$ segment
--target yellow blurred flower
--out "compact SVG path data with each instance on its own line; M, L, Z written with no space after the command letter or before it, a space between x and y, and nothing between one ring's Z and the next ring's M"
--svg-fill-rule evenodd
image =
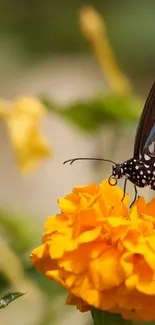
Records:
M91 6L86 6L81 9L79 15L79 20L81 29L85 37L88 39L92 46L97 58L101 68L103 70L105 77L113 91L120 95L127 94L131 92L131 85L128 79L122 72L119 67L115 57L109 40L107 35L106 24L103 17Z
M124 318L139 321L148 321L155 320L155 210L155 199L147 204L143 198L139 198L131 209L128 208L129 198L127 194L124 201L121 201L123 193L121 189L109 185L106 179L99 185L94 184L87 186L75 187L72 192L63 199L59 199L58 201L61 212L55 216L48 217L45 226L46 231L43 236L43 244L32 251L31 255L31 259L38 271L44 273L50 280L54 280L60 283L68 292L67 303L74 305L81 311L85 311L90 310L92 306L104 311L121 314Z
M23 172L29 172L35 168L44 159L50 156L51 153L49 145L46 140L42 135L39 129L39 123L41 119L46 115L46 111L42 103L38 100L32 97L19 97L13 102L5 100L0 100L0 115L7 127L9 138L15 152L16 159L20 169Z

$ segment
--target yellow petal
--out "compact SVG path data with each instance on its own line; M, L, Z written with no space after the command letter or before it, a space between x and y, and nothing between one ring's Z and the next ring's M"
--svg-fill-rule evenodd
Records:
M65 199L63 199L59 198L58 201L60 208L63 212L68 213L75 213L76 209L76 205L69 200Z
M77 241L80 245L80 243L85 243L90 242L96 240L99 236L101 232L101 226L100 226L96 227L96 228L92 230L86 231L80 235L77 239Z
M20 169L23 173L29 172L35 169L40 163L44 159L51 155L51 150L48 143L41 134L39 128L39 122L41 118L45 115L45 110L43 106L39 101L34 98L29 98L21 97L11 104L6 103L4 109L7 113L2 115L6 124L10 140L14 150L18 165ZM1 107L3 103L0 103L0 109Z
M136 286L136 287L139 291L148 295L155 295L155 280L153 281L147 280L149 281L145 280L144 281L142 280L140 281L139 281L137 285Z
M118 286L124 279L124 273L119 261L120 261L120 257L116 249L112 248L110 250L110 247L107 251L100 256L96 260L91 262L90 267L90 273L91 281L93 282L93 286L98 290L108 290Z
M42 103L37 99L33 97L23 97L25 96L17 98L15 101L14 101L12 110L10 113L12 117L16 116L17 118L21 116L25 116L30 117L31 121L33 118L36 122L36 120L40 120L45 114L45 109Z

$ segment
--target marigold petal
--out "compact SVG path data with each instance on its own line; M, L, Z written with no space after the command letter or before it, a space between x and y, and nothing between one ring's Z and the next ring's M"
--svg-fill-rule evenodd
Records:
M78 246L77 242L72 240L71 239L71 238L66 236L65 238L61 235L55 235L52 240L51 242L50 240L49 252L51 259L56 259L61 258L66 251L70 251L75 250Z
M48 256L49 248L48 244L46 243L42 245L41 245L32 251L31 255L30 256L34 263L35 263L45 256Z
M129 219L129 215L127 209L127 207L123 204L125 203L121 202L117 204L116 204L112 207L111 208L110 213L109 213L111 217L114 216L122 216L122 220L123 218L125 219Z
M104 216L103 215L103 211L102 213L96 205L90 208L86 209L85 209L79 212L76 218L76 220L80 226L80 231L86 231L91 228L93 228L99 225L103 220Z
M142 281L144 280L140 280L137 284L136 286L137 290L138 290L143 293L147 295L155 295L155 280L151 279L153 280L151 282L149 278L147 282L147 280Z
M101 228L102 230L101 226L100 226L96 227L96 228L92 230L86 231L79 236L78 236L77 240L78 244L84 243L91 242L97 239L99 236L101 232Z
M154 217L155 217L155 199L152 199L151 202L146 205L144 210L143 213L150 215Z
M155 254L155 237L153 236L151 236L146 239L149 246Z
M67 214L68 213L75 213L76 211L76 205L70 201L66 199L63 199L59 198L58 200L59 206L61 210L62 211Z
M138 218L138 211L136 206L133 206L131 209L130 215L130 219L133 225L137 226Z
M55 230L59 231L59 229L64 229L64 227L68 226L68 219L67 215L63 214L59 214L55 216L49 216L46 221L44 225L45 230L50 231L52 234L52 231L57 231Z
M38 271L44 273L48 270L54 269L56 266L56 264L54 260L51 260L49 253L49 247L47 243L44 244L33 250L30 256L30 257L32 261L35 265Z
M90 310L91 308L88 304L81 299L82 298L77 297L74 295L70 293L71 294L68 294L66 301L67 304L70 305L75 305L79 311L80 310L81 312L85 312Z
M140 214L143 212L146 205L146 202L144 198L143 197L139 197L136 201L133 206L133 207L137 206L136 207L139 215Z
M127 252L123 254L120 260L120 263L123 269L126 274L127 279L130 275L131 277L132 271L133 273L134 265L133 258L134 254L129 252Z
M111 218L106 218L108 219L104 222L107 223L113 228L117 228L122 227L125 229L129 227L130 226L130 222L128 220L118 217L109 217Z
M148 248L143 250L143 254L142 254L144 258L144 259L150 268L154 271L155 271L155 256L154 251L153 253L149 247ZM146 245L145 247L147 247Z
M44 225L45 230L51 229L49 230L51 231L56 229L56 217L54 216L49 216L46 221Z
M89 282L90 281L86 278L84 278L82 282L80 287L74 287L74 285L71 289L71 293L78 297L78 296L82 298L82 300L83 300L90 305L102 310L106 310L110 309L114 307L116 303L115 295L113 290L105 291L107 292L102 292L90 287Z
M73 189L73 193L75 193L79 195L80 194L86 194L90 196L90 197L95 196L98 190L98 185L96 184L89 184L91 185L83 186L77 186Z
M45 273L46 277L50 278L49 279L57 281L57 282L65 288L67 289L67 287L64 280L63 279L61 272L58 270L47 270Z
M139 275L138 274L134 274L132 275L128 278L126 279L125 283L127 288L130 290L136 289L139 278Z
M81 257L81 252L82 251L78 250L73 253L67 253L60 259L59 259L58 263L59 267L64 269L66 271L71 272L76 274L80 274L86 272L88 267L89 259L85 256Z
M90 277L94 287L98 290L108 290L114 287L117 287L124 279L124 272L120 264L120 257L116 249L114 248L110 248L100 256L96 260L91 262L89 267ZM105 271L108 270L108 272Z
M68 225L69 223L65 216L62 217L58 215L54 218L55 217L48 217L46 224L45 222L45 227L46 231L43 235L43 243L47 241L49 241L54 238L55 238L55 236L59 234L60 235L66 236L70 238L71 238L72 234L72 230Z
M101 189L104 193L104 194L107 198L108 202L112 207L115 201L116 205L118 203L120 203L123 196L123 191L120 189L116 187L113 187L113 190L111 190L111 187L109 183L108 184L108 180L104 180L100 185ZM128 205L130 199L128 195L126 195L123 201L124 205Z

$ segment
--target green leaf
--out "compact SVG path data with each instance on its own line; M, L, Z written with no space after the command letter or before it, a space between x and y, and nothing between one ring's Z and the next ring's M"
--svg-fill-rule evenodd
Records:
M142 101L138 98L134 96L126 96L110 95L106 95L102 100L104 113L108 115L109 118L114 118L118 121L125 122L123 121L128 121L129 123L137 121L141 112L142 108Z
M26 271L27 276L31 278L32 280L32 281L36 282L41 290L50 297L56 298L56 296L65 295L66 293L65 289L59 284L58 283L54 281L50 281L45 277L43 277L40 273L35 270L34 266L31 266L31 268L28 268L30 269Z
M129 325L133 323L132 321L126 320L122 318L120 314L108 313L110 312L104 312L93 307L92 306L91 312L94 323L94 325Z
M43 95L39 96L39 98L40 100L47 110L47 111L51 112L54 111L55 113L56 105L51 99L50 99Z
M36 244L39 239L39 232L35 224L31 222L28 222L28 216L25 215L11 210L6 207L0 207L0 224L3 229L4 229L5 233L9 234L9 238L11 238L11 246L18 254L22 254L24 253ZM30 221L30 217L29 215L29 219Z
M97 130L107 123L112 124L126 125L127 124L136 123L140 115L142 107L142 101L136 97L132 96L119 96L115 94L109 94L111 95L99 96L87 101L81 101L75 102L65 108L66 107L58 107L51 102L47 99L43 98L41 99L44 104L49 112L56 114L64 118L83 130L88 132Z
M10 292L8 293L2 297L0 299L0 309L4 308L10 303L22 296L26 294L27 293L15 292Z
M68 108L61 111L61 116L71 122L85 131L93 131L98 129L101 125L104 119L104 123L106 119L106 118L100 107L100 106L94 104L90 102L88 103L80 103L80 102L74 104Z

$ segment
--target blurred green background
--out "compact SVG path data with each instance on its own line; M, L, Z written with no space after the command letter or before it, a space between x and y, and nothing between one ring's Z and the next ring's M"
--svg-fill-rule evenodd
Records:
M90 55L90 50L88 44L81 36L78 21L78 10L83 5L92 5L103 14L108 28L108 33L117 57L122 67L128 75L143 83L151 77L154 78L154 63L155 47L154 40L155 36L154 19L155 4L153 0L132 1L114 1L110 0L100 1L99 0L89 1L76 0L56 1L46 0L44 3L42 0L30 1L23 0L14 2L1 0L0 5L0 40L2 48L4 43L12 44L20 51L22 50L29 63L36 59L45 58L53 54L86 54Z
M134 135L138 118L146 97L154 80L155 72L155 1L136 1L107 0L103 1L61 0L53 1L31 0L0 0L0 96L4 99L13 99L18 96L25 95L35 96L43 100L47 108L47 115L41 126L49 140L54 152L54 157L43 164L40 169L25 177L18 172L3 126L0 127L0 141L1 151L0 168L1 178L0 201L1 206L0 215L2 244L1 248L1 274L0 281L1 295L10 290L28 291L27 294L1 311L1 322L8 325L18 324L34 324L41 325L78 323L85 324L90 324L89 314L82 315L76 311L74 307L65 306L65 293L57 284L47 281L43 275L37 274L29 260L29 254L33 248L41 243L41 235L43 231L43 224L48 215L53 215L59 211L57 204L57 197L62 197L72 190L73 186L101 180L110 174L110 166L105 166L98 164L79 163L73 167L63 166L62 161L75 156L98 156L123 161L132 156ZM128 95L122 96L112 93L91 46L82 33L79 22L79 10L86 5L94 7L104 18L107 28L107 34L120 68L131 82L133 93ZM146 196L150 198L150 193L146 191Z

